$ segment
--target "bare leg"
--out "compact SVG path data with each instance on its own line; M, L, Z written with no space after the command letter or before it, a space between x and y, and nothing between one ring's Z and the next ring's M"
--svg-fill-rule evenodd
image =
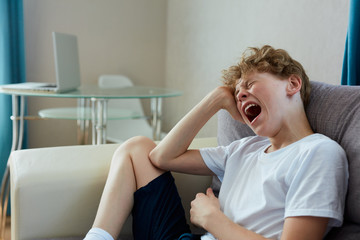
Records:
M150 152L156 145L152 140L144 137L136 137L127 141L118 148L114 154L109 173L94 223L92 227L100 228L108 232L115 240L117 237L125 221L131 212L133 205L133 193L138 189L146 185L151 181L163 173L163 171L153 166L148 157Z

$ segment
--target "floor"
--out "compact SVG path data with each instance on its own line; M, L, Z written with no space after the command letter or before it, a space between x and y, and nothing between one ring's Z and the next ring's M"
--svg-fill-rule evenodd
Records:
M11 217L7 217L6 224L5 232L5 236L4 240L11 240L11 233L10 235L11 230L10 221L11 223L10 218Z

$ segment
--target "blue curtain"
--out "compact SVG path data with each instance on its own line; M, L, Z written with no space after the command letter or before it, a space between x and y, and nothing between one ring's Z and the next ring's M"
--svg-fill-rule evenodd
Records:
M345 51L344 56L341 85L360 85L360 0L350 0L349 18L348 29L346 40Z
M25 82L25 69L24 46L24 35L23 12L23 0L1 0L0 3L0 84L4 84ZM0 94L0 175L0 179L2 179L6 166L7 161L10 153L12 140L12 124L10 118L12 111L11 96L3 94Z

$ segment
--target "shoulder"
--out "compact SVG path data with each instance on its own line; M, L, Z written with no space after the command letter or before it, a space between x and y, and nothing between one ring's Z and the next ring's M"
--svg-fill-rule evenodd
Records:
M295 167L295 172L303 171L304 169L309 172L316 171L319 173L329 174L329 172L343 172L344 174L347 172L348 164L346 154L342 147L335 141L324 135L320 134L314 134L307 137L300 142L298 146L298 156L295 161L293 167Z
M315 155L319 155L324 157L328 157L331 159L340 157L346 159L346 154L343 148L335 141L324 135L320 134L312 134L314 135L309 136L302 141L301 146L305 153L310 155L314 154Z

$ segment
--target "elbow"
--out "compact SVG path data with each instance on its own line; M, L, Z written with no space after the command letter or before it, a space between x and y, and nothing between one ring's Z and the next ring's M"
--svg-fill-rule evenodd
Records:
M163 158L161 155L161 153L155 149L153 150L149 153L149 158L152 164L156 167L163 170L167 170L164 163Z

